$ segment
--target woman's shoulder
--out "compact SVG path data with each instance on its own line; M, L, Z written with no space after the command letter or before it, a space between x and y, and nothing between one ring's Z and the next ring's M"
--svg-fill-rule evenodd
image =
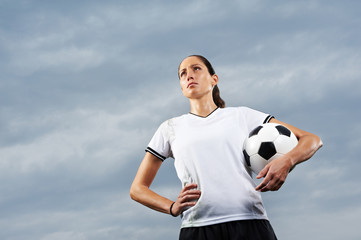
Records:
M231 106L233 107L228 107L222 108L222 111L227 112L242 112L247 111L251 108L244 106Z
M223 117L230 116L236 116L239 118L243 118L249 115L251 115L255 112L256 112L255 110L249 107L245 106L239 106L233 107L234 106L230 107L222 108L223 116Z
M160 126L166 127L173 126L178 123L184 120L187 116L187 114L184 114L182 115L170 118L162 122Z

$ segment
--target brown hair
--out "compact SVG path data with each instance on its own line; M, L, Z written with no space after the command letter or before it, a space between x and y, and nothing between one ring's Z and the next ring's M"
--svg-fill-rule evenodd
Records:
M220 96L220 91L217 85L216 84L213 88L212 94L213 100L217 107L221 108L225 108L225 102ZM204 63L207 68L210 75L213 76L215 73L215 71L213 67L209 61L204 56L198 55L191 55L187 57L196 57ZM179 73L179 68L178 71ZM179 75L178 76L179 78Z

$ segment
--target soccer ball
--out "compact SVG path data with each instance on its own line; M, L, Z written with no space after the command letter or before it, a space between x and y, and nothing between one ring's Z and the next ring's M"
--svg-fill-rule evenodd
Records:
M249 137L245 140L243 148L243 153L247 164L254 173L257 174L271 161L285 154L291 150L297 145L298 141L296 137L289 129L282 125L273 123L267 123L259 126L250 132Z

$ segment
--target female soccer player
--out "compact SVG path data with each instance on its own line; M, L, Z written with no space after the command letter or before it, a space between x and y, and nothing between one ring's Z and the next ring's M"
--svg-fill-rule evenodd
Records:
M175 216L181 215L182 219L180 239L200 240L207 239L255 239L260 240L277 239L269 222L263 205L260 192L271 191L276 191L282 186L290 170L296 165L310 158L323 144L318 136L277 120L270 115L245 107L225 108L225 102L220 98L217 84L219 79L212 66L205 57L197 55L192 55L183 60L178 69L178 74L183 95L189 99L190 105L190 113L163 122L158 129L146 149L146 153L137 173L130 190L131 198L150 208ZM281 124L289 128L295 134L299 141L297 146L290 152L271 162L258 174L257 179L265 178L257 187L247 169L242 152L243 143L250 131L259 125L267 122L272 122ZM165 198L149 189L163 161L169 157L174 158L177 175L183 184L183 188L175 201Z

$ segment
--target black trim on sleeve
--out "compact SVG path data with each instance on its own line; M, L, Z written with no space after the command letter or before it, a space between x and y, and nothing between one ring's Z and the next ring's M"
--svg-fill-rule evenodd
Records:
M268 123L269 123L269 121L273 118L275 117L271 115L268 115L264 121L263 124Z
M153 149L149 147L148 146L145 150L145 151L150 153L161 160L162 161L163 161L167 158L163 156L157 152Z

